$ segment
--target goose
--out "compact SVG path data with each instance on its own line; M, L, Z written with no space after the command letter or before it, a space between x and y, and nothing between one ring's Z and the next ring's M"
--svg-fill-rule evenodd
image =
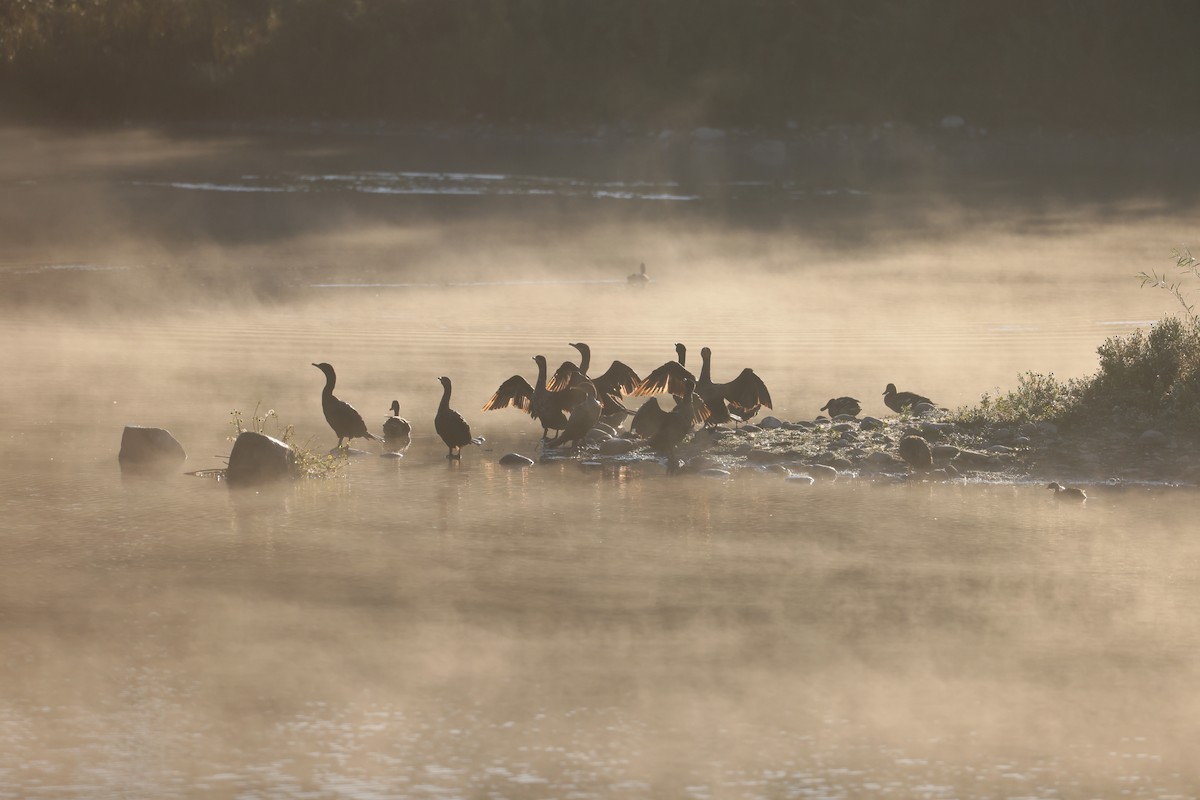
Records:
M1065 487L1055 482L1051 482L1046 488L1054 491L1055 498L1060 501L1080 503L1085 502L1087 498L1086 493L1081 489L1074 487Z
M460 414L449 407L449 402L452 390L451 378L443 376L438 379L443 388L443 394L435 418L434 424L435 430L449 449L447 459L461 459L461 448L468 444L480 445L485 441L484 437L472 437L470 427L466 421Z
M393 400L390 409L392 416L386 418L383 426L384 440L389 443L397 443L407 447L411 439L411 426L408 420L399 417L400 405L399 400Z
M362 417L354 407L334 396L333 392L336 382L336 374L334 369L329 363L312 363L325 374L326 382L321 397L323 413L327 422L338 437L338 449L342 446L343 440L350 440L354 438L362 438L382 442L382 439L370 433Z
M745 368L733 381L717 384L711 380L711 350L707 346L701 349L702 369L695 387L696 392L708 408L709 415L706 424L710 426L734 420L744 422L752 418L762 406L773 408L769 393L763 381L749 368Z
M860 401L852 397L844 396L843 397L831 398L820 410L829 412L830 417L836 417L842 415L847 415L855 417L861 412L861 405Z
M900 413L906 408L910 409L921 403L927 403L933 406L933 401L926 397L912 392L897 392L895 384L888 383L883 394L885 405L894 412Z

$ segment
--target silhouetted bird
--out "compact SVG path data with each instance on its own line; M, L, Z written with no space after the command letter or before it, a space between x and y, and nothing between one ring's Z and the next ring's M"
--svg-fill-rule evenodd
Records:
M563 363L548 381L547 386L549 390L560 390L579 383L575 378L576 373L591 381L596 390L596 396L602 405L601 419L618 428L631 413L620 400L624 395L632 393L641 382L640 378L629 366L615 359L606 372L594 378L589 375L591 352L588 343L568 343L580 352L581 361L578 366L568 361Z
M696 424L706 421L704 404L692 402L695 398L695 383L687 379L684 384L682 397L675 407L662 418L659 428L649 440L649 444L654 450L667 456L669 464L674 457L675 450L693 430Z
M852 397L845 396L831 399L820 410L829 412L830 417L836 417L842 415L857 416L861 411L861 406L860 401Z
M685 380L696 381L695 376L685 368L686 356L686 347L681 343L676 343L675 348L677 355L677 360L668 362L650 372L647 376L631 393L635 396L642 396L659 394L665 392L669 393L678 400L683 395L683 387Z
M911 469L930 469L932 465L932 453L928 442L922 437L915 435L909 435L902 438L899 444L899 455L907 463Z
M449 407L452 388L451 381L448 377L443 376L438 379L443 387L443 394L435 418L435 430L449 449L447 458L461 458L461 448L468 444L480 445L485 441L483 437L472 437L469 425L461 415Z
M710 426L733 420L745 422L754 416L763 405L772 409L772 402L766 386L751 368L746 368L731 382L716 384L711 379L711 350L707 346L701 349L702 369L695 387L696 394L704 401L709 413L706 424Z
M583 393L583 397L569 409L570 416L562 433L554 439L546 442L546 447L557 447L565 443L570 442L579 447L586 436L595 426L601 417L602 403L595 397L595 387L589 383L584 383L580 388Z
M503 383L482 408L489 411L511 406L527 412L532 417L540 422L543 428L543 439L548 438L548 432L553 429L557 434L566 428L568 410L584 397L577 384L590 381L576 370L571 375L571 385L559 390L547 389L547 368L545 356L538 355L533 357L538 366L538 376L532 388L521 375L513 375Z
M628 275L627 281L630 286L643 287L651 281L646 274L646 268L644 263L641 263L639 272Z
M927 403L933 406L933 401L926 397L912 392L897 392L895 384L888 383L883 395L885 405L894 412L901 413L906 407L910 409L921 403Z
M1087 500L1085 492L1081 489L1073 487L1065 487L1055 482L1051 482L1046 488L1054 491L1054 495L1057 500L1068 502L1081 503Z
M326 383L322 393L322 409L327 422L338 437L337 447L341 447L344 439L363 438L381 442L383 440L369 432L363 418L354 407L334 396L333 392L336 382L336 375L333 367L329 363L312 363L325 374Z
M385 420L383 426L384 440L389 443L399 444L406 447L411 442L411 426L408 420L399 417L400 405L399 400L393 400L390 409L393 415Z

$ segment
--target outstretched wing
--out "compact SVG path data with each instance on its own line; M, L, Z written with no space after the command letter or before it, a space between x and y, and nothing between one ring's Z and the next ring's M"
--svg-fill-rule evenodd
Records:
M731 413L744 420L753 416L762 406L773 408L769 392L763 382L750 368L746 368L733 380L719 386L720 392L729 405Z
M527 413L530 413L533 389L521 375L514 375L502 383L482 409L488 411L513 406Z
M579 369L577 365L569 361L565 361L560 366L550 377L546 385L547 390L552 391L560 390L571 385L574 375L579 374Z
M636 373L627 365L622 362L614 360L607 371L602 375L592 380L601 394L614 395L618 397L632 393L643 382Z
M684 388L684 380L690 380L695 381L695 377L684 367L675 360L664 364L654 370L633 389L632 394L636 396L652 395L667 392L676 395L682 395Z

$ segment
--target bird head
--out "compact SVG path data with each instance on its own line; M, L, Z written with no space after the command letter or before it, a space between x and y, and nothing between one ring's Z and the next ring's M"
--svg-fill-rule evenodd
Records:
M898 393L894 383L888 383L883 394L885 395Z

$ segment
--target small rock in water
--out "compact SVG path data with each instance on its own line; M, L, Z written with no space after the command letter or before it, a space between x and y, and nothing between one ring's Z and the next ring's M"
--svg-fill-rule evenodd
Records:
M632 440L617 438L611 438L600 443L599 452L602 455L621 455L626 454L636 449L640 446L638 442Z
M604 422L597 422L593 427L594 430L599 430L606 433L610 436L616 436L617 433L616 429Z
M993 445L987 448L987 452L1004 454L1013 452L1013 448L1008 446L996 444L998 445Z
M731 473L727 470L715 467L710 467L699 470L698 474L705 477L723 479L731 478Z
M126 426L123 432L118 459L122 469L163 469L177 466L186 460L186 453L178 441L167 431L160 428L137 426Z
M903 461L887 452L877 451L869 454L865 460L867 463L881 466L901 466Z
M607 441L612 438L612 435L597 427L595 427L588 432L585 436L585 441L593 444Z
M805 468L812 479L824 481L836 481L838 477L838 471L834 467L819 464L815 464Z
M789 476L785 479L787 483L800 486L810 486L815 483L815 479L810 474L794 474Z
M295 476L296 464L294 450L285 443L267 435L251 431L243 431L236 439L230 454L227 472L227 478L230 488L236 488L259 485Z
M774 416L767 416L760 421L759 426L764 429L771 430L778 429L783 426L783 422Z
M1138 443L1141 447L1150 448L1157 448L1165 446L1168 441L1168 437L1164 434L1155 430L1147 430L1138 437Z
M780 463L773 463L764 465L764 471L779 474L786 476L790 475L791 473L787 467Z
M391 459L396 460L404 458L404 453L396 451L388 451L380 454L380 457L384 459Z
M741 426L740 431L747 433L756 433L761 431L763 429L759 425L753 424L748 424Z
M855 426L848 422L840 422L832 425L832 430L839 432L845 432L853 430Z
M1025 436L1019 436L1011 440L1011 445L1015 447L1022 447L1030 445L1032 441L1029 437Z
M854 422L858 421L854 415L846 414L840 414L833 417L833 421L841 423L850 422Z
M535 463L532 459L517 453L507 453L499 459L499 464L504 466L519 467L529 467Z
M877 430L886 427L882 420L869 416L865 416L859 422L859 426L861 430Z
M768 450L752 449L746 453L747 462L758 464L765 464L776 463L780 461L785 457L782 454L773 452Z
M931 446L931 453L934 460L939 461L949 460L957 457L961 449L953 445L939 444Z
M854 464L848 459L840 456L836 456L828 461L828 466L836 470L848 470L852 468Z

